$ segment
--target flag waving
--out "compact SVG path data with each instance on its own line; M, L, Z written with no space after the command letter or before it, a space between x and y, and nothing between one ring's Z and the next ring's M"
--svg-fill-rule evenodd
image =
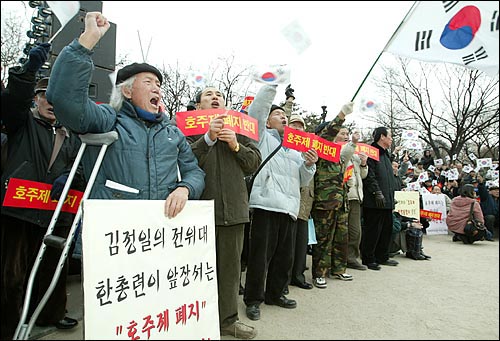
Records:
M456 64L469 68L480 70L491 76L497 75L499 70L499 3L494 1L420 1L414 5L413 10L408 15L385 48L386 52L430 62L444 62Z

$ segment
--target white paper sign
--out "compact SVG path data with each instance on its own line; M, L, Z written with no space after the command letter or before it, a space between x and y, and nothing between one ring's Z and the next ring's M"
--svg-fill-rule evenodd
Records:
M441 159L435 159L434 162L435 166L439 167L443 165L443 160Z
M442 214L440 220L432 219L429 226L426 230L428 235L443 234L448 234L448 229L446 223L446 205L445 194L436 194L428 193L422 195L423 209L428 211L435 212L439 212Z
M86 339L122 340L139 339L143 340L188 339L220 340L216 267L214 205L212 200L201 201L189 200L180 214L171 220L164 216L164 200L84 200L83 207L82 242L83 248L83 281L85 314L84 319L84 334Z
M420 212L419 193L414 191L394 191L396 201L397 199L397 203L395 206L395 211L399 212L402 215L416 219L420 221Z

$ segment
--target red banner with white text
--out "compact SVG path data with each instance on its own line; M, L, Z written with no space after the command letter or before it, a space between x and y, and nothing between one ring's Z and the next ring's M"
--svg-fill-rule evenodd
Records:
M50 195L52 185L50 184L15 178L10 178L4 201L2 205L4 206L35 209L50 210L55 210L58 202L57 200L51 200ZM61 209L63 211L76 214L80 202L83 196L83 192L70 189Z
M176 122L179 129L183 132L185 136L204 134L208 131L210 122L213 119L224 114L228 115L224 119L224 128L228 128L238 134L246 136L257 141L259 140L258 131L258 123L256 119L243 113L230 110L220 109L209 109L207 110L195 110L176 113Z

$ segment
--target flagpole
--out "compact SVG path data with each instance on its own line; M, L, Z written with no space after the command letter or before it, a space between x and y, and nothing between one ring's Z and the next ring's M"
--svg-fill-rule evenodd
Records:
M375 66L382 55L394 38L395 38L396 34L416 7L420 2L421 1L415 1L414 3L405 16L386 44L383 49L378 56L375 61L370 68L368 72L362 81L360 85L353 96L351 100L351 103L355 99L360 90L369 76L374 67Z

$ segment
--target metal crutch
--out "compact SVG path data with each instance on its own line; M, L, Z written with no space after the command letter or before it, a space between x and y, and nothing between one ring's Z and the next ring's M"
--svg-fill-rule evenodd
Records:
M35 322L53 291L56 285L63 267L65 263L69 249L72 243L76 229L82 214L81 203L89 196L108 146L118 139L118 135L116 131L100 134L91 134L79 135L82 143L78 152L63 190L40 248L35 262L31 271L25 297L21 318L16 329L13 340L23 340L28 339ZM101 149L87 184L67 239L57 236L52 235L57 220L79 164L87 145L101 145ZM63 250L51 282L47 290L32 315L28 324L25 323L30 303L35 277L47 246Z

